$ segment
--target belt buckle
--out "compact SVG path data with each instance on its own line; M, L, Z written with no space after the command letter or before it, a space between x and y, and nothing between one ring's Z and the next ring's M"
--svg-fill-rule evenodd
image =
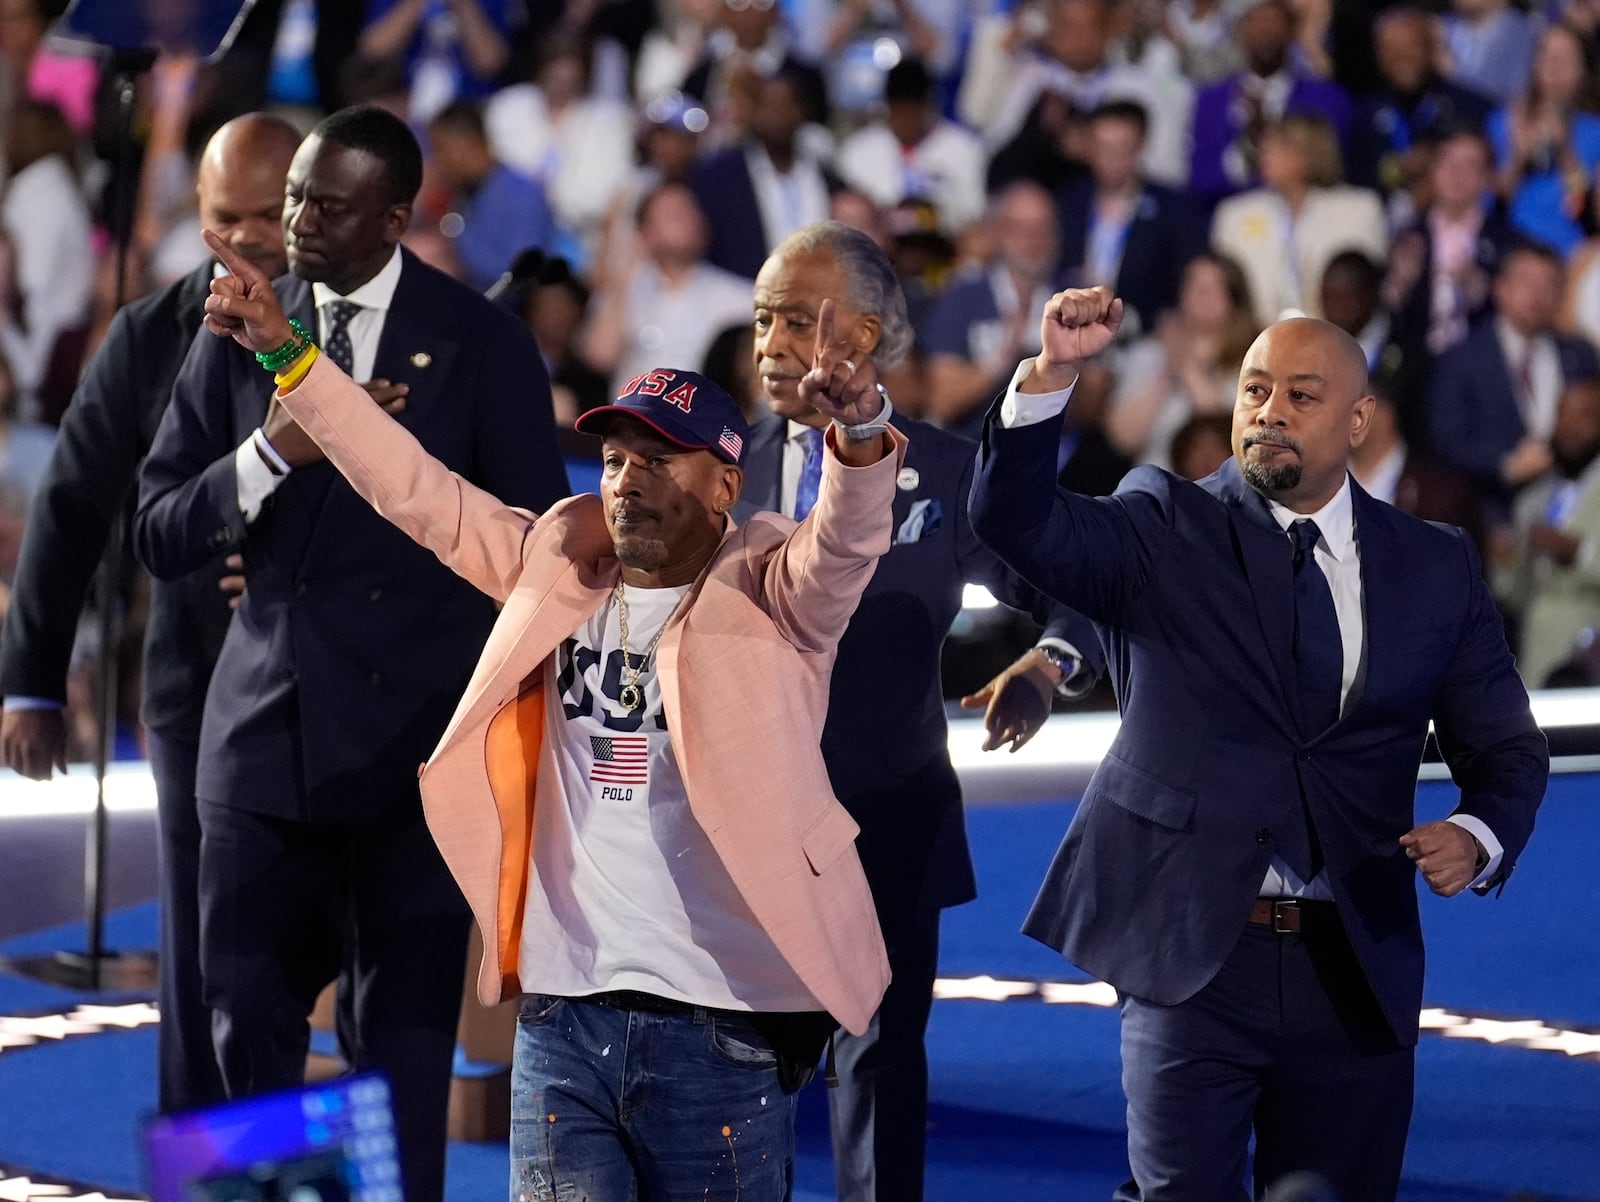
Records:
M1275 900L1272 905L1272 930L1277 934L1297 933L1301 930L1300 915L1300 903L1295 899ZM1286 915L1294 915L1294 926L1282 925Z

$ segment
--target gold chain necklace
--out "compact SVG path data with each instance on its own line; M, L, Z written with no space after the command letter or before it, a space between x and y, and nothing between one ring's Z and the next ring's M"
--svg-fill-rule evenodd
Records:
M656 649L671 619L670 612L644 652L636 667L630 663L627 601L623 582L619 579L615 589L621 641L623 680L619 696L620 703L630 712L643 705L644 695L639 680Z

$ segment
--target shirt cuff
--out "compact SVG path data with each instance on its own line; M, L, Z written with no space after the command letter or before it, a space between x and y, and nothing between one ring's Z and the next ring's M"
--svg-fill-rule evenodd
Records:
M1006 392L1000 411L1001 426L1008 428L1035 424L1059 416L1066 408L1077 382L1063 390L1043 393L1019 393L1018 386L1032 369L1033 359L1023 361L1014 372Z
M1499 870L1504 854L1502 845L1486 824L1475 816L1460 814L1451 816L1446 820L1463 828L1475 837L1489 857L1483 870L1469 883L1468 888L1476 888L1493 879Z
M60 710L64 708L63 704L52 699L21 695L4 695L0 700L0 704L6 710L15 712L29 710L49 709Z
M235 453L236 487L238 505L246 523L253 522L268 499L291 470L269 443L258 427L240 446ZM264 455L273 462L273 467L263 460ZM274 470L281 465L282 471Z

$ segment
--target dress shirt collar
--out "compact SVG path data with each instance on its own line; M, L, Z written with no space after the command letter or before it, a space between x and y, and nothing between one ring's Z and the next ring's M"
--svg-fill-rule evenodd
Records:
M342 295L326 284L318 282L312 284L312 293L315 306L319 310L330 301L344 299L368 309L386 312L390 307L401 276L403 260L400 249L397 245L391 258L379 272L367 282L346 295Z
M1348 473L1335 495L1317 511L1308 514L1295 512L1276 501L1268 499L1269 508L1274 518L1286 533L1294 521L1309 518L1315 521L1321 535L1321 545L1334 560L1342 562L1351 550L1354 539L1352 494Z

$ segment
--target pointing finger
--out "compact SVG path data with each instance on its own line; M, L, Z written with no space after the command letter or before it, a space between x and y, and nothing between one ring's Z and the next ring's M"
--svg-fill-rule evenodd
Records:
M207 229L202 231L202 235L212 252L229 273L247 285L261 282L265 279L257 268L232 250L214 231Z
M832 364L828 361L829 353L832 349L835 329L835 307L832 299L824 299L819 307L817 322L816 342L813 367L818 370L831 371Z

